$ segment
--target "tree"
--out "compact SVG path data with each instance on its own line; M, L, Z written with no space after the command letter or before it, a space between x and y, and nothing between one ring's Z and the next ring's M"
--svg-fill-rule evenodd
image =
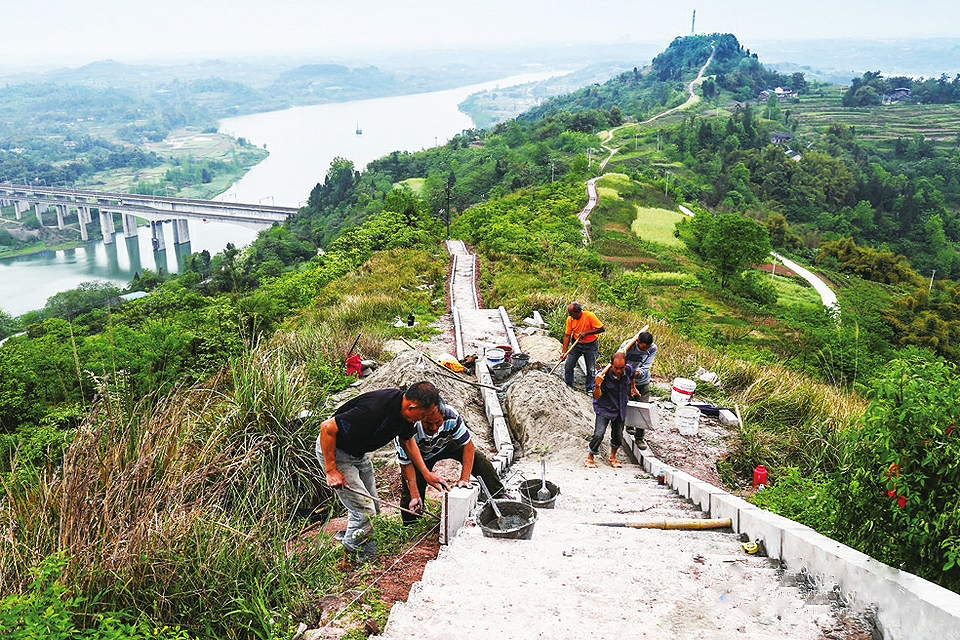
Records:
M721 286L725 286L732 276L737 275L748 267L759 264L768 258L771 248L768 230L760 222L735 214L719 214L713 218L709 231L705 234L702 247L704 257L712 266Z

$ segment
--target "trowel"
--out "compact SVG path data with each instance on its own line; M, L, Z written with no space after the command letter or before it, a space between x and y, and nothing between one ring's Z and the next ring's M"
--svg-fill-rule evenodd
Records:
M504 522L503 517L496 503L482 478L477 477L481 488L497 517L498 527L501 531L504 527Z
M537 493L537 499L541 502L545 502L549 500L551 496L549 489L546 487L545 478L545 462L541 457L541 487Z

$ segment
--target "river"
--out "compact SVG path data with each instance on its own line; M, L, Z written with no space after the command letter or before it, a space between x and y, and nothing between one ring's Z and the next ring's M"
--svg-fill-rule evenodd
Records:
M415 151L445 143L449 138L473 126L471 119L456 106L476 91L525 83L567 73L566 71L526 74L449 90L427 93L302 107L224 119L220 124L221 131L266 147L271 154L216 199L297 207L305 203L313 187L324 179L331 161L338 156L352 160L357 168L394 150ZM141 228L138 239L125 239L119 231L113 244L91 243L72 250L47 251L27 256L0 260L0 310L14 316L43 307L50 296L90 281L104 281L124 286L145 268L155 271L180 272L184 256L207 249L212 255L223 250L228 242L244 247L255 239L260 229L228 223L192 221L188 221L191 243L176 248L169 225L165 225L167 251L153 252L148 228Z

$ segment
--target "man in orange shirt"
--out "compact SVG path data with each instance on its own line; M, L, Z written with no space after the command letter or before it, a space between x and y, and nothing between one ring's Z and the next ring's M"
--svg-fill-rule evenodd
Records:
M574 302L569 305L563 340L563 352L567 354L565 360L564 379L567 386L573 389L574 369L579 358L583 356L586 367L585 385L587 393L592 393L596 375L596 361L598 353L598 335L605 331L603 323L591 312L582 310L580 303ZM567 352L572 337L574 343Z

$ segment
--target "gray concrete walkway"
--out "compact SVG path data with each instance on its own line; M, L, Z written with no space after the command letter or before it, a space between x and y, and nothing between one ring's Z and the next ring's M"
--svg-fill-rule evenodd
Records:
M598 469L586 469L573 463L547 468L547 479L557 484L561 491L554 509L540 509L531 540L509 540L485 537L478 526L465 527L428 567L405 603L396 603L381 638L439 640L463 635L476 639L504 640L608 638L693 639L822 639L821 627L832 627L836 621L828 606L807 601L795 588L784 586L770 560L745 553L736 535L727 530L681 531L595 526L599 523L620 523L669 518L701 518L705 515L632 464L615 470L598 457ZM528 458L511 468L530 478L539 477L539 463Z

